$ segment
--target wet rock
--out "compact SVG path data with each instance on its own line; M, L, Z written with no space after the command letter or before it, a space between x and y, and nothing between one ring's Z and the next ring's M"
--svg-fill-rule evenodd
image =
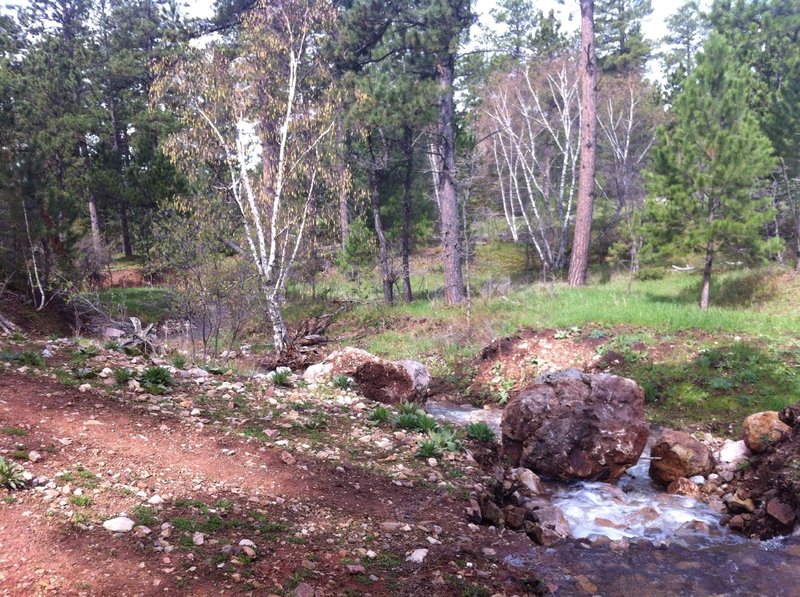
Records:
M541 491L541 481L539 477L529 469L525 468L514 468L511 472L511 478L525 488L530 495L538 495Z
M570 536L570 527L562 511L558 508L554 506L548 506L528 513L534 520L527 520L524 526L526 533L536 542L541 545L548 546L560 540Z
M686 496L696 498L698 498L700 493L698 486L690 480L681 476L680 478L676 479L669 484L667 488L667 493L674 495Z
M126 517L115 517L104 522L103 527L107 530L114 532L129 532L133 529L135 525L134 521Z
M788 526L794 523L796 516L794 510L787 504L776 498L773 498L767 503L766 512L775 519L782 524Z
M480 507L481 514L484 521L495 526L499 526L503 521L503 515L500 509L490 496L484 495L481 500Z
M779 419L779 413L775 411L766 411L753 414L744 419L742 435L745 445L752 451L757 453L762 452L769 446L778 442L790 432L791 428Z
M502 510L504 519L506 526L514 530L522 529L525 521L526 513L526 509L522 507L511 505L507 505Z
M376 401L391 404L402 402L424 402L431 377L423 364L413 361L388 361L362 350L350 347L333 352L321 363L308 367L303 378L310 383L317 383L337 375L345 375L353 379L364 396Z
M651 448L651 463L649 469L649 475L656 482L664 485L668 485L677 479L683 477L687 478L696 475L709 475L713 470L714 464L710 449L706 446L686 433L669 429L663 429Z
M512 466L528 468L543 476L563 480L583 479L602 480L615 480L638 460L647 440L649 428L644 418L644 392L633 380L606 374L583 374L574 369L540 377L536 383L523 390L510 401L503 413L502 428L503 453Z
M746 512L751 513L755 511L755 502L749 497L744 497L738 492L731 496L727 503L729 510L734 513Z

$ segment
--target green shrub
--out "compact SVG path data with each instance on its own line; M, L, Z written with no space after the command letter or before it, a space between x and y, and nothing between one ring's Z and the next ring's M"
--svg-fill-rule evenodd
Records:
M26 484L22 474L22 470L14 463L0 456L0 486L13 490L21 489Z
M495 432L491 429L487 423L480 421L482 422L475 422L471 423L466 426L466 433L469 438L482 442L490 442L494 440L495 436Z
M178 353L173 356L171 360L173 366L177 369L183 369L186 365L188 361L187 360L186 356Z
M134 372L129 369L125 368L116 368L114 373L116 384L121 386L126 384L135 377Z
M412 430L416 430L418 425L418 415L409 413L403 413L398 415L395 419L395 425L401 429Z
M420 441L416 455L422 458L426 458L437 457L441 455L441 450L435 441L430 439Z
M120 351L121 349L121 345L118 341L112 340L108 340L110 341L105 342L103 346L103 348L107 350Z
M275 371L271 378L272 383L276 386L281 387L286 387L290 386L291 382L291 375L292 375L290 371L280 370L282 371Z
M368 420L374 423L379 424L384 424L390 421L391 415L389 410L384 406L378 406L370 412L368 416Z
M168 392L175 382L169 370L160 366L155 366L147 369L141 374L140 379L143 388L150 393L160 395Z
M338 389L346 390L351 388L352 384L352 380L346 375L339 374L334 376L332 382L334 387Z
M24 365L38 367L43 367L45 363L44 359L41 354L35 351L30 350L26 350L19 354L19 359Z
M450 427L443 427L437 430L429 430L428 433L429 439L441 450L446 450L452 452L457 452L463 449L460 439L460 432Z

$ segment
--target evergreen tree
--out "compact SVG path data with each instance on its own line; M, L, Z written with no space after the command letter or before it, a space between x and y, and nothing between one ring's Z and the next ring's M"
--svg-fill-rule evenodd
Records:
M607 73L624 73L643 68L652 51L652 45L644 36L641 30L642 20L652 12L651 0L597 0L595 8L595 27L598 62L600 69Z
M755 181L769 173L774 164L770 142L760 129L757 118L748 105L751 84L747 68L736 61L733 50L720 35L712 33L698 57L698 65L685 82L684 91L674 100L674 124L659 131L649 183L649 244L665 252L676 250L699 252L705 255L700 307L704 310L708 308L713 267L716 257L721 254L733 255L738 259L755 257L766 247L762 237L762 227L771 216L769 199L758 199L751 193Z
M695 66L696 61L695 57L708 33L708 26L706 18L700 11L699 6L696 0L689 0L666 20L669 34L662 39L662 43L667 49L661 56L662 63L667 73L667 87L668 95L672 97L680 91L682 81Z

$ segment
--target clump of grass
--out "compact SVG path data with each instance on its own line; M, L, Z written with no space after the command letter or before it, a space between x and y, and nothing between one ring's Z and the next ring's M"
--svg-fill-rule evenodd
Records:
M0 486L5 487L11 490L16 490L21 489L26 484L21 470L16 464L0 456Z
M127 384L130 380L134 379L135 375L133 371L126 368L123 367L115 369L114 374L116 384L121 386Z
M291 382L291 371L287 371L283 369L274 372L271 378L272 383L276 386L281 387L286 387L290 386Z
M435 420L416 404L412 403L402 403L398 405L399 414L394 419L394 423L398 428L414 431L427 432L436 430L439 427Z
M149 393L159 395L167 393L175 383L172 375L168 369L160 366L155 366L147 369L141 374L140 379L143 388Z
M24 449L16 449L10 452L10 456L17 460L28 460L29 456L29 452Z
M69 500L72 504L78 507L89 507L92 503L91 497L84 495L72 495Z
M186 365L188 361L186 356L179 353L173 356L171 360L173 366L177 369L183 369Z
M386 407L382 406L378 406L371 411L368 416L368 420L373 423L378 424L384 424L389 422L391 418L391 413Z
M416 455L422 458L428 458L437 457L441 455L441 450L436 441L429 439L420 441Z
M132 512L133 517L137 525L144 526L153 526L158 524L158 520L154 515L154 510L151 506L137 505Z
M5 435L12 436L26 436L28 433L28 431L22 428L18 427L4 427L2 431Z
M466 426L466 433L468 437L477 441L489 443L495 439L495 433L486 422L480 422L475 422L471 423Z
M107 350L120 351L122 347L121 348L121 344L117 341L113 340L108 340L110 341L105 342L103 346L103 348Z
M316 412L311 415L304 425L306 429L314 430L325 429L327 426L329 418L327 414L323 412Z
M344 390L351 389L353 382L349 376L341 374L337 374L332 378L333 387L339 389Z
M30 350L26 350L19 354L19 359L24 365L36 367L43 367L45 363L44 359L41 354L35 351Z

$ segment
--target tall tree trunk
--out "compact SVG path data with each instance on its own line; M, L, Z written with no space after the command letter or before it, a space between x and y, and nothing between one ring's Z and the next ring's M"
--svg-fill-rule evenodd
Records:
M393 286L389 264L389 257L386 237L383 229L380 211L380 191L382 175L383 171L375 168L373 166L369 176L369 189L375 232L378 240L379 250L379 261L384 299L387 305L393 305Z
M581 16L581 40L580 65L582 142L580 150L579 183L578 200L571 259L568 277L569 285L573 287L585 286L587 277L593 210L597 113L596 106L596 59L593 16L594 8L594 0L580 0Z
M267 306L267 310L271 323L273 331L273 339L274 349L276 353L280 354L285 352L289 345L289 337L288 330L283 317L279 300L274 294L268 293L266 298Z
M128 210L127 201L121 199L119 203L119 212L121 228L123 251L126 259L133 259L133 251L128 216Z
M403 289L404 298L406 302L413 302L413 296L410 279L410 265L409 263L412 205L413 198L412 193L414 157L413 134L411 127L405 127L404 134L404 146L406 157L403 196L402 255L402 267Z
M447 53L437 64L437 80L439 87L439 119L437 125L437 133L434 140L434 150L438 155L441 168L438 177L438 194L441 204L440 216L444 263L444 289L445 303L449 305L460 304L464 298L456 182L454 114L454 94L453 85L455 57L452 53Z
M710 302L710 292L714 254L714 246L713 241L709 240L707 243L706 254L703 276L700 304L700 308L704 311L708 309Z
M347 199L348 189L346 183L346 167L344 143L344 132L341 118L337 118L336 125L337 160L339 189L338 193L339 215L341 234L341 243L342 251L344 251L349 237L349 208Z
M100 233L99 219L98 217L96 201L94 195L91 191L88 191L88 206L90 218L92 241L93 249L98 259L102 253L102 245Z

